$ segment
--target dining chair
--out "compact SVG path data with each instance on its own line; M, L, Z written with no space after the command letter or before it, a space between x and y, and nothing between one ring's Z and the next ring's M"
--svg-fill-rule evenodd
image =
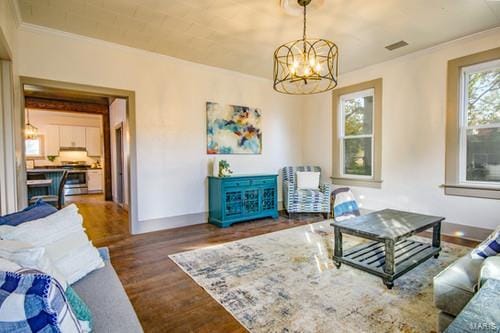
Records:
M67 180L68 176L68 170L64 170L59 185L57 195L44 195L34 196L30 198L30 204L32 204L38 201L38 199L56 206L58 208L56 209L61 209L63 204L64 194L64 186Z

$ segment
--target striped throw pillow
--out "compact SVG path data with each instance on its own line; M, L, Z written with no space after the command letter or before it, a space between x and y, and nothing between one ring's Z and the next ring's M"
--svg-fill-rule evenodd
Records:
M495 256L500 254L500 226L498 226L494 232L484 241L476 248L471 252L471 256L475 259L484 259L491 256Z
M334 214L334 218L336 221L340 221L348 219L355 217L360 216L359 208L353 194L350 189L346 187L341 187L343 188L338 188L333 191L332 194L334 201L334 205L333 210Z

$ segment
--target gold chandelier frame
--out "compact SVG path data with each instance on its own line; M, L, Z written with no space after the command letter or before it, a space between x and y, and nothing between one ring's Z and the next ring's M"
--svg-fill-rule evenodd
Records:
M337 79L338 73L338 48L336 44L326 39L312 39L306 37L306 7L312 0L298 0L299 5L303 6L304 10L304 15L303 38L298 40L292 41L279 46L274 53L273 87L276 91L287 94L300 95L319 93L330 90L336 87L338 83ZM307 65L304 72L300 73L295 70L298 63L305 64L303 63L311 61L311 66Z

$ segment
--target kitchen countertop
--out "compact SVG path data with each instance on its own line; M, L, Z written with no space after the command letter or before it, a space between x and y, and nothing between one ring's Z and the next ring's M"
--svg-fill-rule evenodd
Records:
M80 170L84 171L89 170L102 170L102 168L92 168L82 169L74 168L76 169L66 168L35 168L33 169L27 169L27 173L43 173L58 172L62 172L65 170Z
M57 172L62 172L67 169L59 168L37 168L33 169L27 169L27 173L40 173Z

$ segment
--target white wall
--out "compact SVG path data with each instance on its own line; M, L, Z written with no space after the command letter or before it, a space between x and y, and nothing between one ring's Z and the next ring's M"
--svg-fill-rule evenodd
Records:
M18 23L13 0L4 0L0 2L0 57L3 61L0 62L0 136L0 213L6 213L15 211L17 209L19 202L26 201L23 194L17 195L26 189L24 177L19 176L24 167L24 162L21 158L22 154L22 142L20 138L21 119L21 115L14 111L18 110L19 98L19 85L18 81L12 79L17 75L17 25Z
M188 214L204 213L207 209L207 180L209 158L206 153L206 101L212 101L257 107L263 111L263 154L256 156L234 156L230 158L236 171L248 172L277 172L283 165L294 165L302 162L301 98L279 94L273 91L271 81L238 73L185 61L153 53L59 32L22 27L19 34L21 52L19 67L20 75L92 85L131 90L136 91L136 119L138 219L142 221ZM153 228L179 226L171 219Z
M5 39L0 44L6 43L6 45L1 45L0 48L8 53L10 53L9 58L14 56L16 52L17 44L17 22L14 4L14 0L2 0L0 3L0 38Z
M48 125L55 125L78 126L89 127L97 127L101 129L101 139L102 137L102 115L80 114L67 112L53 111L47 110L29 109L30 123L38 128L38 133L42 135L46 135ZM63 161L84 161L90 165L96 162L96 159L87 156L86 152L66 152L62 151L53 163L45 158L35 160L36 166L51 165L59 165ZM101 157L101 164L103 164L104 159ZM101 142L101 146L103 146L104 142ZM103 147L101 151L104 151Z
M109 108L110 124L111 157L112 190L113 201L117 201L117 186L116 153L117 155L116 146L116 137L115 130L118 125L123 124L122 127L123 138L122 143L123 147L123 179L124 202L127 206L129 204L128 189L128 167L127 158L129 155L129 148L128 139L126 135L128 132L128 126L126 112L127 111L126 100L118 98L113 101Z
M500 46L500 28L418 52L390 61L341 75L339 79L341 87L381 77L383 78L382 171L382 189L355 188L355 193L364 207L368 209L380 209L388 207L411 210L445 216L449 222L491 229L500 224L500 204L498 200L445 196L439 186L444 183L445 161L445 126L447 61L456 58ZM332 103L330 94L307 97L304 118L304 161L322 166L327 179L331 174L332 164L331 123Z

